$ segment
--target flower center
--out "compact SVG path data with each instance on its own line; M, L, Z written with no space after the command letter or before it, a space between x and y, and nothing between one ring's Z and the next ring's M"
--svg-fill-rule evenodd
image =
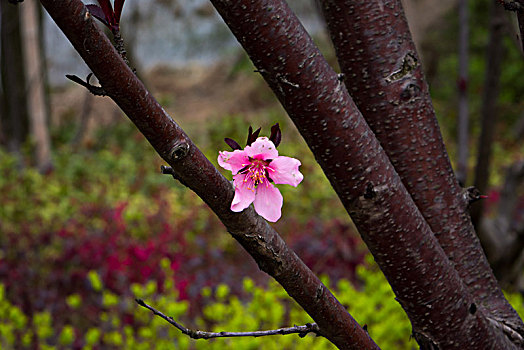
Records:
M269 161L262 160L258 159L254 159L250 158L251 163L246 165L245 170L240 172L247 172L246 181L248 177L252 182L254 188L260 183L268 182L268 173L267 175Z

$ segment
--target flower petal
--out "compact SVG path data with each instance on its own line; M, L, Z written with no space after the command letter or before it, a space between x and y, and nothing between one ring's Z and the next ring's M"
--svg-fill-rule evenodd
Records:
M246 174L237 174L234 178L235 191L235 195L232 201L231 206L231 210L235 212L239 212L243 210L249 206L255 199L255 190L252 181L249 181L249 176L246 180Z
M264 160L271 159L278 157L278 152L273 142L266 137L260 137L249 146L246 146L244 150L247 156L251 157L251 158Z
M224 151L219 152L218 162L220 166L228 170L232 171L233 175L235 175L242 169L251 163L248 157L243 150L236 150L232 152Z
M295 158L280 156L271 161L267 169L270 177L276 184L287 184L291 185L295 187L303 180L303 176L298 169L301 164L301 162Z
M266 181L258 185L257 188L256 196L254 200L254 207L256 212L267 220L271 222L276 222L281 216L281 210L283 203L283 198L279 190L272 184Z

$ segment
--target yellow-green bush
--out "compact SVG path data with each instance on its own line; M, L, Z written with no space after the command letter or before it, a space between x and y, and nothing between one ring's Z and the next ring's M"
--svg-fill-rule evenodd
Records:
M31 350L37 343L41 348L54 349L68 349L74 344L84 349L223 349L227 347L238 349L335 349L326 339L309 334L303 338L296 335L236 338L222 338L211 340L192 340L162 319L136 304L132 298L116 296L102 286L98 293L102 296L101 301L106 311L99 315L102 322L101 327L85 330L81 339L77 338L75 329L69 324L59 329L54 328L50 313L45 311L28 318L20 309L5 299L4 287L0 284L0 344L3 349L18 348ZM170 281L166 281L166 290L172 291L159 294L154 283L131 286L135 297L144 299L147 303L191 328L212 331L243 331L264 330L305 324L313 320L294 302L276 282L271 282L266 289L256 285L249 279L244 279L243 288L248 298L244 303L223 284L212 290L206 287L202 291L205 304L202 317L192 320L187 319L188 301L178 301ZM364 284L360 290L342 279L334 289L336 296L362 325L366 324L371 336L381 348L402 350L416 348L416 343L410 337L410 324L381 273L375 268L358 268L358 275ZM519 312L524 310L522 297L518 295L508 295ZM119 318L123 309L131 313L135 321L132 326ZM77 294L67 299L74 304L79 302Z

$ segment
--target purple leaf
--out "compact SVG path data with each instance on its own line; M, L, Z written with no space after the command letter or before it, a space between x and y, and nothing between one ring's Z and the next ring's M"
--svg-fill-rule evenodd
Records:
M113 9L110 0L97 0L105 15L105 17L107 21L111 26L115 24L115 21Z
M254 133L252 128L250 125L249 130L247 142L247 146L251 145L257 138L261 130L261 128L258 128Z
M248 133L247 142L246 140L246 145L250 145L250 141L253 131L252 127L250 126L249 125Z
M114 23L118 25L120 22L121 15L123 7L125 0L115 0L114 5L115 3L115 10L114 14L116 23Z
M88 10L91 14L105 25L109 27L111 27L110 26L101 7L98 6L93 4L88 4L86 6Z
M280 145L282 134L279 125L279 123L277 123L271 127L271 134L269 139L275 144L275 147L278 147L279 143Z
M234 140L229 138L225 138L224 141L231 147L233 151L236 150L240 150L241 148L239 144Z

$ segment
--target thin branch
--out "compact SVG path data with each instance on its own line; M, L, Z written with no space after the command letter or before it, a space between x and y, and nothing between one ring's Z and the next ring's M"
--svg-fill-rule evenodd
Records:
M308 333L312 333L322 337L319 327L316 323L307 323L306 325L289 327L277 329L262 331L238 332L212 332L197 330L193 330L185 327L176 321L171 317L164 314L160 311L149 305L141 299L135 299L139 305L150 310L154 314L160 317L178 329L184 334L193 339L206 339L232 337L256 337L276 335L282 335L297 334L301 337L305 337Z

